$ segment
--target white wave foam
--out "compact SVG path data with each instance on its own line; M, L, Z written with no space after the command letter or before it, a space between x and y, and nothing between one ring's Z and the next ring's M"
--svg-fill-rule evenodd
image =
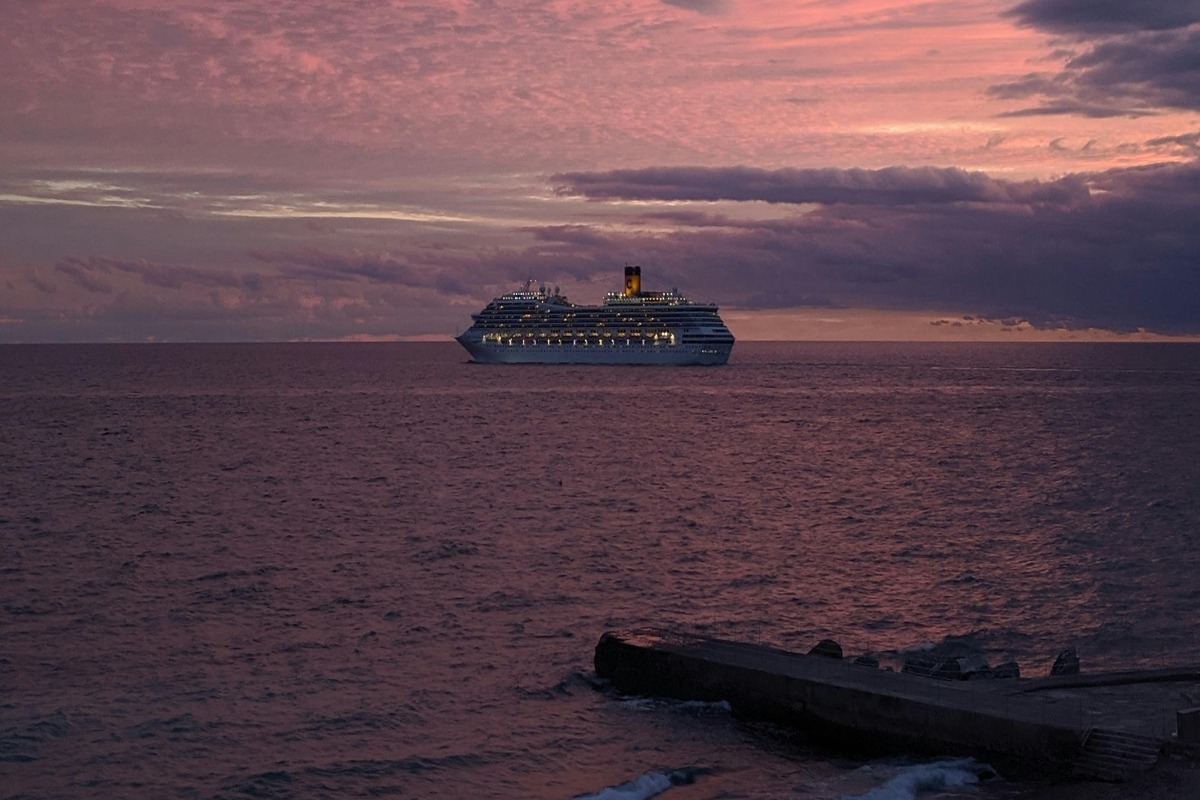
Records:
M685 701L661 698L636 696L626 698L619 702L627 708L643 711L666 709L698 713L727 713L731 711L731 705L726 701Z
M577 796L573 800L646 800L660 794L673 786L690 784L695 782L696 777L711 772L707 768L685 767L667 772L654 772L646 773L633 780L618 786L606 788L597 793Z
M885 783L861 795L843 798L843 800L914 800L922 794L949 788L978 784L980 773L990 773L992 769L970 758L937 761L903 768Z
M635 779L619 786L606 788L595 794L577 796L574 800L644 800L655 796L671 788L672 784L669 774L665 773L647 773Z

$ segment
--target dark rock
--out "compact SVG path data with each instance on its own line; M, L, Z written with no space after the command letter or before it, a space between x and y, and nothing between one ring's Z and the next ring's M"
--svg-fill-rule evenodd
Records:
M1060 675L1072 675L1079 674L1080 670L1080 662L1074 647L1069 647L1058 655L1053 664L1050 673L1051 676Z
M1020 670L1017 662L1006 662L999 665L991 670L991 677L999 679L1020 678Z
M808 654L838 659L843 659L843 652L841 646L835 641L831 639L823 639L811 648Z
M943 680L967 680L973 673L967 669L967 659L957 657L948 657L933 655L911 655L905 660L901 672Z
M900 672L926 677L930 677L935 667L939 661L939 657L922 654L910 654L905 658Z
M968 654L970 655L956 657L961 675L962 679L969 679L986 678L992 676L992 671L989 665L984 661L982 657L976 654Z
M931 677L943 680L966 680L970 675L964 670L962 660L958 658L943 658L934 666Z
M1200 744L1200 708L1189 708L1176 711L1177 735L1177 741L1193 745Z
M860 655L855 658L852 663L856 665L872 668L879 668L879 660L873 657L865 654L864 655Z
M671 771L668 775L668 779L673 786L690 785L696 782L697 777L712 774L714 770L710 768L688 766Z

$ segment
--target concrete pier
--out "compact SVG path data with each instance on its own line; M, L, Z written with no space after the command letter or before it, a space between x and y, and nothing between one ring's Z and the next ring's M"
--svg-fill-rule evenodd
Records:
M655 629L604 633L595 650L595 671L624 693L656 695L688 700L728 701L738 713L805 728L823 737L860 746L948 753L970 753L1028 770L1114 780L1153 764L1172 733L1138 723L1137 708L1126 708L1123 716L1114 719L1114 696L1137 696L1151 685L1130 672L1105 681L1102 676L1073 676L1074 680L993 679L966 681L938 680L856 664L850 661ZM1178 684L1200 677L1195 670L1159 670L1152 677L1154 690L1178 693ZM1103 686L1108 694L1101 710L1087 696L1090 686Z

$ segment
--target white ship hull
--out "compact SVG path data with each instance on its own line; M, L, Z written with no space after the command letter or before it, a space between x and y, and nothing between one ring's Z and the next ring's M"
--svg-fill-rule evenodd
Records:
M483 343L469 339L466 335L457 338L476 363L516 364L661 365L677 366L696 365L720 365L727 363L733 344L676 344L643 345L636 343L607 346L533 343L521 344Z

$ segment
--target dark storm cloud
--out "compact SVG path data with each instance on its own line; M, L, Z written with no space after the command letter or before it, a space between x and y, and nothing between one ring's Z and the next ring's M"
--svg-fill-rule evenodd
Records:
M1098 96L1108 90L1133 97L1138 95L1148 104L1185 108L1200 109L1200 24L1185 29L1114 37L1096 44L1092 49L1070 60L1067 65L1068 71L1076 73L1076 80L1085 96Z
M1129 2L1095 2L1091 0L1028 0L1005 13L1022 24L1076 40L1080 48L1070 52L1062 72L1055 74L1036 73L1014 82L991 87L990 94L1003 98L1031 98L1043 100L1038 107L1011 112L1007 116L1042 114L1080 114L1091 116L1137 115L1158 108L1200 109L1200 0L1133 0Z
M817 188L788 171L772 180L734 180L744 170L643 170L559 176L558 183L591 197L673 200L726 198L806 204L818 199L839 201L787 218L764 221L691 211L640 214L646 231L623 234L594 232L594 245L583 232L573 231L565 251L610 264L632 252L661 283L699 287L699 293L744 307L779 308L800 305L830 305L904 310L959 309L990 319L1025 319L1040 327L1097 327L1126 332L1143 328L1166 333L1200 332L1200 210L1200 163L1109 171L1045 184L1010 183L995 179L950 182L957 188L933 194L940 202L916 202L929 196L915 176L925 171L902 171L908 194L878 190L879 174L858 175L843 182L826 174ZM862 195L842 203L848 190L824 191L826 185L856 184ZM658 233L664 221L675 225L674 233ZM895 195L907 199L902 204L888 204Z
M1200 20L1200 0L1120 0L1105 2L1098 0L1026 0L1002 14L1015 19L1022 24L1061 34L1107 34L1133 32L1147 30L1162 30L1185 27Z
M952 168L919 167L893 167L882 169L790 169L770 170L747 167L712 168L700 167L666 167L643 169L563 173L551 177L558 193L598 199L719 201L730 200L796 204L909 205L960 203L1067 203L1086 196L1085 186L1073 177L1047 182L1034 181L1012 182L998 180L982 173Z

